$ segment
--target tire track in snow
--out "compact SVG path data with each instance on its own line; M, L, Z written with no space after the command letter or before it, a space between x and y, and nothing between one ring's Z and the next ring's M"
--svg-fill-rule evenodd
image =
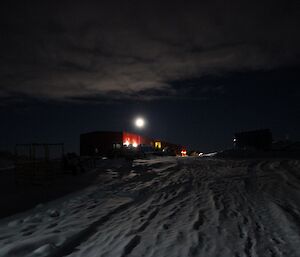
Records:
M270 225L270 218L266 209L268 205L265 200L264 194L259 187L260 177L258 173L261 173L268 166L268 162L257 161L248 166L248 172L247 170L248 177L245 181L246 197L248 203L248 212L250 216L248 219L250 224L247 224L247 238L245 242L245 252L248 257L258 256L265 255L267 251L277 254L274 256L282 256L278 249L274 249L266 248L265 244L269 240L274 237L273 231L271 231L271 227L275 224Z
M123 255L122 253L121 257L125 257L129 255L133 250L140 242L141 240L141 236L137 235L135 235L124 248Z
M113 219L113 217L130 208L134 206L137 206L147 198L144 197L148 197L151 195L148 193L147 195L139 196L133 200L123 204L111 211L107 214L92 223L85 229L71 237L61 246L55 249L48 257L59 257L68 255L75 251L78 246L87 241L96 234L101 226L105 224L108 220ZM141 237L139 235L135 235L124 248L124 252L122 256L127 256L140 241ZM140 232L142 231L149 225L149 221L155 217L159 211L155 209L149 216L150 220L145 222L138 230Z
M285 231L287 228L281 226L281 221L276 217L280 217L278 206L272 199L266 197L264 192L258 186L259 178L258 173L262 173L267 172L274 171L269 161L265 161L263 162L258 162L257 165L253 165L249 166L248 173L250 174L249 179L246 183L248 195L249 205L249 210L252 214L252 218L250 219L252 224L251 232L252 236L256 241L256 251L259 251L257 256L261 256L259 252L265 253L267 250L271 256L297 256L297 250L286 246L290 243L288 239L284 240L278 235L287 235ZM263 246L269 241L277 242L271 247ZM268 183L269 181L264 182ZM289 252L286 250L289 249Z
M185 256L268 257L297 257L297 252L292 248L299 239L299 234L294 233L299 223L299 214L296 197L286 197L286 192L298 192L288 190L287 185L293 177L287 172L281 175L281 170L289 169L291 162L253 160L235 161L193 159L183 159L172 168L159 169L160 165L157 161L154 167L155 171L151 171L152 166L148 165L144 171L154 174L140 174L120 183L112 184L112 188L105 188L110 193L131 196L135 196L134 200L121 205L95 220L88 227L72 237L48 256L63 256L69 254L73 256L129 257L152 256L166 257ZM98 194L91 196L96 198ZM95 216L96 212L90 212ZM86 214L83 209L82 215ZM285 175L285 180L281 179Z
M139 244L142 239L141 233L151 224L151 220L155 218L161 209L174 203L179 201L184 195L188 187L186 186L188 182L184 183L182 187L184 190L174 195L167 192L172 191L173 186L171 182L158 191L151 195L151 192L147 192L147 196L152 196L153 200L151 204L149 205L147 209L151 209L155 208L148 216L147 218L138 228L131 231L124 237L133 236L129 241L124 247L122 256L126 256L131 254L135 247ZM111 220L114 220L114 214L119 215L122 210L125 209L134 214L134 211L139 209L137 208L131 208L135 206L138 207L140 203L145 201L144 196L139 195L139 201L134 201L125 208L122 208L121 211L117 211L111 214L108 214L108 216L111 216ZM172 196L164 202L162 204L158 205L154 198L158 199L162 198L161 193L166 191L168 195ZM167 174L162 180L168 182L167 177L170 179L179 171L177 169L176 172ZM87 237L82 239L82 243L84 242L86 243L96 232L97 234L97 229ZM99 222L98 229L104 224ZM70 248L69 252L71 253L72 251ZM145 190L142 188L140 189L143 191ZM78 246L81 244L79 243L76 245Z
M131 201L121 205L110 212L91 224L85 229L66 240L66 242L61 246L55 249L49 256L50 257L60 257L65 256L70 254L82 243L86 241L96 233L98 232L98 228L111 218L112 216L117 214L137 203L135 201Z

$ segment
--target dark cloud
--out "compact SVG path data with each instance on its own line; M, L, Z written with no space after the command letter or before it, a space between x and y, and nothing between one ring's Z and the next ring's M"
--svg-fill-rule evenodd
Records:
M198 83L191 86L187 83L190 79L210 75L253 70L269 70L282 66L298 65L300 49L299 26L299 1L229 1L214 0L216 1L173 2L161 1L111 1L107 2L51 1L33 4L28 2L20 4L13 3L2 8L1 29L0 80L1 86L0 97L5 98L13 97L18 94L47 99L84 101L89 100L102 101L102 99L145 99L187 97L197 89L197 97L206 97L208 92L221 92L225 88Z

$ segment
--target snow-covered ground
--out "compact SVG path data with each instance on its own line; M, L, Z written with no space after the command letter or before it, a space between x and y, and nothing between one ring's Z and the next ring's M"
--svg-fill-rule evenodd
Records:
M40 205L31 210L0 221L0 256L48 256L119 257L134 256L173 257L177 256L232 257L275 257L284 256L289 257L300 256L300 160L238 160L234 161L213 159L164 157L151 160L136 160L125 175L121 176L111 167L106 173L99 173L99 182L85 189L44 205Z

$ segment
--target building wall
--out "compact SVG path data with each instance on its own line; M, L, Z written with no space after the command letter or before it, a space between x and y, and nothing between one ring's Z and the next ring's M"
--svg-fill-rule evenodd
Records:
M118 149L126 149L126 147L132 148L142 145L152 146L154 149L157 142L160 146L155 149L158 150L168 149L171 153L172 150L175 154L180 154L183 147L179 145L169 143L164 141L151 139L137 134L126 132L119 132L101 131L96 132L86 133L80 135L80 155L85 156L89 156L105 154L109 154Z
M80 139L80 155L86 156L85 155L89 156L101 154L104 154L113 149L114 149L114 145L120 145L121 148L123 144L123 136L122 132L110 132L103 131L99 132L94 132L83 134L81 134Z
M151 145L151 143L153 140L149 138L136 134L125 132L123 132L123 144L127 144L132 145L136 144L139 145Z
M175 144L160 140L154 140L153 142L154 144L152 145L156 148L160 150L167 149L169 150L167 151L173 152L177 155L181 154L181 151L186 148L180 145Z
M141 136L134 134L126 132L123 132L123 144L128 145L140 145L141 143Z

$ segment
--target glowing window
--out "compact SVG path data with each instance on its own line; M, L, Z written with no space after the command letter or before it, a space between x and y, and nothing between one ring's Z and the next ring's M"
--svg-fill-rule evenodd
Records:
M156 148L160 149L161 147L161 142L157 142L159 141L155 142L155 148Z

